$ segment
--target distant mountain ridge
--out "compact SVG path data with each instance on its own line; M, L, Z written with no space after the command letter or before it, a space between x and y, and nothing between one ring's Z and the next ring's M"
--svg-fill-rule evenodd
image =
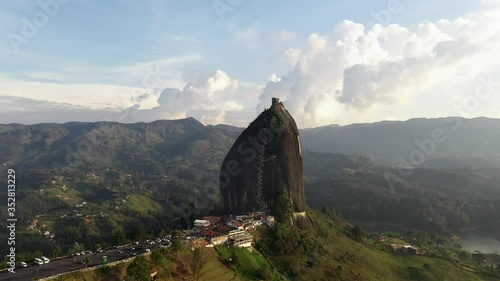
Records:
M48 214L56 225L60 221L60 212L66 212L79 202L86 201L101 213L121 205L113 220L116 228L123 227L127 233L138 232L142 223L155 227L181 217L188 223L198 214L220 211L219 174L223 161L243 129L227 125L206 126L192 118L177 120L161 120L149 123L124 124L111 122L22 125L16 124L0 125L0 171L10 168L17 169L19 192L19 217L26 221L38 215ZM420 228L444 232L464 227L495 226L500 222L499 168L481 169L481 166L495 166L500 144L497 130L500 126L500 120L478 118L474 119L417 119L401 122L384 122L343 126L332 126L301 130L300 135L304 160L304 180L307 205L318 209L325 205L339 210L350 219L419 226ZM398 177L397 160L398 154L406 157L419 148L413 140L425 141L435 128L442 128L449 138L442 143L436 144L436 149L412 176L387 181L386 171ZM74 228L80 226L80 220L64 221L55 228L63 240L71 242ZM93 231L96 240L110 233L105 227L110 223L96 221L99 225L89 223L88 229ZM425 168L431 166L450 169L461 165L473 168L443 171ZM453 125L457 120L461 122L461 128L446 131L444 125ZM464 157L449 157L458 148ZM6 218L5 210L0 212L0 218ZM0 193L0 199L7 197L5 191ZM489 231L500 233L500 228Z
M156 159L161 158L161 153L175 153L176 149L181 146L189 140L193 141L204 137L208 134L222 131L216 127L205 126L193 118L187 118L178 120L161 120L149 123L141 123L125 124L113 122L97 122L93 123L75 122L60 124L51 123L31 125L22 125L16 124L0 125L0 148L3 152L0 156L0 162L5 166L10 166L22 163L22 169L38 168L42 166L49 168L56 166L70 166L76 162L83 161L89 162L95 159L106 163L93 163L97 165L107 164L116 160L120 160L132 154L141 154Z
M500 167L500 119L480 118L467 119L459 117L429 119L417 118L404 121L384 121L373 123L354 124L345 126L331 125L300 130L302 144L304 149L316 152L325 152L347 154L361 154L388 165L413 166L425 168ZM7 165L25 161L41 148L39 152L53 150L67 141L80 141L85 134L91 143L96 142L95 137L106 135L115 129L118 138L130 138L141 137L137 149L146 145L161 146L162 140L168 138L170 143L190 138L182 133L194 134L211 131L218 131L234 139L242 132L243 128L227 125L204 125L192 117L178 120L159 120L154 122L125 124L113 122L101 122L89 123L73 122L61 124L49 123L32 125L10 124L0 124L0 148L3 152L0 156L0 163ZM434 130L440 130L445 141L441 143L434 142L432 136ZM424 162L420 164L419 156L424 155ZM121 146L127 147L126 141ZM432 139L433 144L428 143Z
M384 121L375 123L355 124L344 126L328 126L301 130L302 141L305 149L317 152L326 152L348 154L358 154L370 157L385 164L406 166L408 163L412 166L434 168L457 168L478 166L483 167L500 167L500 119L479 118L469 119L458 117L443 118L429 119L419 118L406 121ZM445 140L440 143L432 139L435 132L441 133L441 138ZM412 164L421 162L418 156L424 155L424 163L417 165Z

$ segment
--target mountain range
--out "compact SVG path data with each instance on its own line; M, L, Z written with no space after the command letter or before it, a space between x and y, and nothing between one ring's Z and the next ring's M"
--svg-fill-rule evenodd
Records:
M143 222L148 221L153 225L181 217L188 223L191 218L205 211L217 212L220 208L219 175L223 159L243 129L227 125L205 126L193 118L177 120L162 120L149 123L124 124L109 122L23 125L17 124L0 124L0 170L15 169L18 176L19 201L22 219L28 220L38 215L65 213L81 201L92 203L99 212L110 212L117 200L131 198L134 203L116 212L116 225L131 233L138 230ZM340 210L347 219L411 226L432 231L445 232L466 228L491 226L500 220L500 191L498 187L500 158L500 120L483 118L470 119L456 118L414 119L402 122L387 121L378 123L320 127L300 130L304 159L304 179L307 204L316 208L326 206ZM91 234L110 233L90 223ZM412 166L418 155L424 155L425 161ZM143 208L143 202L150 202L151 207ZM401 158L409 163L399 164ZM500 230L488 228L498 234ZM7 195L2 191L0 198Z

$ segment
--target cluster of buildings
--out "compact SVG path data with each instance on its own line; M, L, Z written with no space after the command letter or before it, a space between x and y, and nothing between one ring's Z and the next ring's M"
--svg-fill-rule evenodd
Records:
M203 219L198 219L194 221L194 227L190 234L191 237L206 240L206 247L212 247L216 245L227 244L233 245L239 247L251 247L253 240L253 236L249 233L255 230L259 225L265 224L270 226L274 225L274 217L267 215L263 212L253 212L245 215L229 216L225 217L209 216L203 217Z
M373 239L377 239L378 237L378 241L387 245L389 249L403 253L409 254L420 255L424 254L426 252L422 249L412 245L397 243L393 243L391 238L389 238L382 236L377 235L379 234L373 233L369 233L368 237ZM402 236L401 239L403 239Z
M55 233L53 233L47 230L46 230L42 232L42 236L46 239L50 241L53 241L55 238ZM33 220L29 220L28 223L27 229L30 230L35 230L37 225L39 221L38 219L31 219Z
M83 208L85 204L86 206L87 202L83 202L80 204L75 205L76 208Z
M49 239L47 240L51 241L55 239L55 233L51 233L50 231L46 230L43 234L44 238Z
M38 225L36 224L40 221L37 219L33 219L29 221L27 229L30 230L36 229L34 228Z
M390 246L390 248L396 251L398 251L409 254L419 255L424 253L423 250L417 247L409 245L404 245L396 243L391 243Z

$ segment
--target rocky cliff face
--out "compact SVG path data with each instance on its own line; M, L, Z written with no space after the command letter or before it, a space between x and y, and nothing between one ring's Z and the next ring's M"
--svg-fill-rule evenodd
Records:
M278 99L273 99L272 106L261 113L242 133L233 145L223 162L220 175L220 185L223 208L227 214L239 214L252 211L268 211L272 214L275 213L275 203L280 194L285 192L290 198L295 221L301 221L305 216L306 203L304 192L302 148L298 129L293 118Z

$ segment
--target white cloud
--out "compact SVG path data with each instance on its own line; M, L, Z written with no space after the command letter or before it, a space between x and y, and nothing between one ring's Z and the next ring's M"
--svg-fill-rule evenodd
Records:
M134 106L129 108L127 114L126 122L151 121L159 119L176 119L188 117L194 117L205 124L213 124L226 123L239 124L240 122L236 120L226 120L226 113L233 112L243 111L245 107L239 102L249 98L244 96L240 91L239 81L230 77L228 74L220 70L196 76L181 89L175 88L166 88L160 95L157 101L158 106L150 109L143 109L139 106Z
M202 58L196 54L188 55L142 62L121 66L105 67L80 63L63 64L55 66L59 71L47 72L29 72L24 75L24 79L14 79L7 75L0 74L0 95L11 96L35 100L42 100L58 104L62 100L66 103L91 109L101 109L122 110L137 104L143 109L147 109L158 106L157 100L162 90L170 87L179 88L185 86L178 65L198 61Z
M246 110L245 108L252 108L257 100L258 90L254 87L241 88L239 80L232 78L224 71L218 70L213 72L185 77L189 79L181 89L169 87L159 92L152 88L120 86L101 84L64 84L49 82L28 82L10 79L4 76L0 76L0 95L3 112L0 116L0 123L11 123L16 122L30 124L44 122L96 121L102 120L124 122L147 122L162 119L177 119L189 117L194 117L205 124L231 123L237 125L243 125L255 116L255 110Z
M66 103L89 108L99 109L112 108L117 109L130 106L132 105L131 97L142 94L143 88L139 88L101 84L67 84L53 83L31 82L10 79L4 76L0 76L0 95L10 96L14 96L22 98L37 100L44 100L49 102L58 103L62 100Z
M283 55L284 59L288 64L292 65L296 65L299 61L301 53L301 49L289 48L285 50Z
M66 103L48 101L19 97L9 96L4 96L0 95L0 106L3 110L0 113L0 123L17 123L26 124L49 123L60 123L74 121L88 122L107 121L121 121L123 114L118 111L114 111L109 109L98 109Z
M466 77L467 83L477 83L476 78L500 66L500 58L496 53L500 46L500 12L496 9L485 9L451 21L445 20L423 23L411 29L394 24L387 26L376 25L367 31L363 25L348 21L339 22L332 34L327 35L311 34L305 47L300 52L288 51L288 57L296 57L296 63L291 71L279 80L273 78L266 86L260 98L258 111L268 106L272 96L281 97L301 127L315 126L336 123L342 124L363 121L377 121L370 118L383 118L387 116L398 116L431 115L437 113L427 111L426 104L430 102L449 107L449 97L443 97L435 89L459 76ZM463 86L463 90L452 95L457 96L470 94L471 85ZM414 100L420 100L418 107L414 104Z
M1 105L6 108L0 121L13 120L16 111L28 113L17 121L35 122L80 120L84 121L98 118L126 122L181 118L192 116L207 124L223 123L246 125L257 113L254 109L257 102L259 111L269 106L271 97L281 97L301 128L336 123L370 122L388 118L397 119L420 116L442 116L454 104L464 102L477 86L477 77L493 75L493 81L500 80L495 74L500 72L500 59L497 54L500 44L500 14L498 1L482 0L484 9L456 19L422 23L409 28L394 24L388 26L374 25L368 30L364 25L348 21L339 22L330 34L312 34L304 41L289 29L270 33L255 23L238 30L234 25L225 26L231 33L235 49L253 49L245 53L268 59L268 69L262 70L265 75L273 73L265 86L239 80L220 70L203 74L185 74L200 68L198 64L191 70L189 66L202 61L203 57L197 53L119 66L106 67L76 61L59 63L56 54L44 58L55 63L50 69L40 65L15 77L0 74L0 95L7 96ZM499 97L493 96L486 104L475 112L471 112L469 117L494 112L494 105L500 102ZM40 54L26 51L20 55L19 61L27 65L40 58ZM187 41L180 37L171 40Z

